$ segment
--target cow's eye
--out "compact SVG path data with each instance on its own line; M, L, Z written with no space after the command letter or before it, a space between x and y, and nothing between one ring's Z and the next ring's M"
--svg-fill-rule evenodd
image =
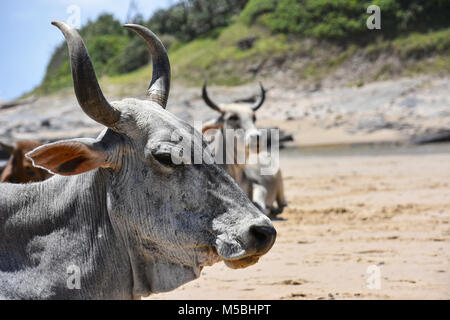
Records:
M170 153L157 153L153 155L156 160L161 164L165 166L175 166L174 162L172 160L172 154Z
M253 122L256 122L256 115L253 115L252 118Z
M165 167L174 167L185 163L183 156L183 150L182 146L170 144L171 143L159 143L154 147L150 147L146 150L150 153L147 155L147 159L151 159L151 161L157 161L161 165Z

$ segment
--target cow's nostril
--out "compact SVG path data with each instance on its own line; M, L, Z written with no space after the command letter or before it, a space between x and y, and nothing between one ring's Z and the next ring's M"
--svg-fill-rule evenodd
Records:
M264 254L270 250L274 243L276 238L276 230L272 226L262 225L254 225L250 227L250 233L253 237L255 242L256 250L257 254Z

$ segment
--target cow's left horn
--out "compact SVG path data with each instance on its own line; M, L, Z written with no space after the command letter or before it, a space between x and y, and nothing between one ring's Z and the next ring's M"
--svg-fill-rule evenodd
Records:
M152 74L152 78L147 92L147 96L149 100L156 102L165 108L167 103L170 87L170 80L171 76L170 65L166 50L163 44L155 34L147 28L140 25L132 24L127 24L123 26L134 31L144 39L150 51L152 58L153 69Z
M120 117L120 111L110 105L103 95L99 85L97 79L92 63L87 50L78 32L67 24L63 22L52 22L52 24L59 28L65 36L68 46L75 92L78 102L85 113L94 120L108 127L113 127Z
M261 107L265 100L265 95L266 91L263 86L261 82L258 84L260 84L261 94L259 98L252 107L253 110L255 111L259 109Z
M205 79L204 82L202 89L202 97L205 102L209 107L218 112L223 114L223 112L220 107L209 98L207 91L207 82Z

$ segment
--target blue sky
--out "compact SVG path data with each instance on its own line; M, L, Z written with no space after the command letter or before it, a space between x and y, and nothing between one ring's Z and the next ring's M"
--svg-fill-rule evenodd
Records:
M80 8L81 26L89 20L93 20L100 14L106 12L111 13L121 21L125 22L130 0L7 0L0 2L0 40L2 44L0 52L0 100L9 100L17 97L38 85L43 78L48 61L56 46L65 39L56 27L49 23L54 20L68 21L72 15L67 9L74 4ZM157 9L166 7L176 2L175 0L135 0L138 7L146 20Z

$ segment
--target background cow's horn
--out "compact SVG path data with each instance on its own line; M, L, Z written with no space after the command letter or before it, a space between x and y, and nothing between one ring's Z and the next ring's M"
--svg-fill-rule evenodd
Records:
M123 26L134 31L144 39L150 51L152 57L153 71L152 78L147 93L148 100L154 101L161 105L164 109L166 106L170 89L170 80L171 76L170 65L166 50L163 44L155 34L147 28L140 25L132 24L127 24Z
M103 95L98 83L96 75L90 58L87 50L78 32L67 24L63 22L52 22L52 24L59 28L64 35L68 46L75 92L78 102L85 113L94 120L108 127L113 127L120 117L120 112L109 104Z
M205 80L203 85L202 92L202 97L206 104L214 110L220 112L218 113L223 113L223 112L218 105L215 104L209 97L207 91L207 81Z
M259 109L261 107L265 100L265 95L266 91L263 86L261 82L260 81L261 94L259 98L252 107L253 110L255 111Z

